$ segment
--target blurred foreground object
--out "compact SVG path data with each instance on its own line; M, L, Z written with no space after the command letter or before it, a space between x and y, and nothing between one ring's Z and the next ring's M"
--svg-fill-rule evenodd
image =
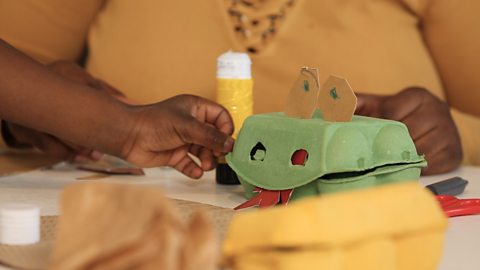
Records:
M431 193L416 183L409 182L382 186L374 188L340 193L302 200L286 206L241 213L234 217L228 232L223 248L223 264L235 270L286 269L373 270L371 269L422 270L436 269L441 255L447 221L437 202Z
M50 269L69 270L78 269L166 269L177 270L198 269L207 270L214 269L216 264L214 235L211 228L203 214L198 213L193 216L189 224L183 223L168 201L159 190L151 187L141 187L126 185L98 183L75 184L66 188L61 198L61 213L55 245L51 261Z
M37 243L40 239L40 210L38 206L26 204L10 203L12 204L6 204L0 205L0 244L15 245L28 245Z

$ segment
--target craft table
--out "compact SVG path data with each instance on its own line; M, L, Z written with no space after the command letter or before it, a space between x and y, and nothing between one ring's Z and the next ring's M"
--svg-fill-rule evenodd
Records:
M193 201L231 208L243 202L241 186L223 186L215 184L213 172L206 173L201 180L192 180L171 169L165 168L148 169L145 176L111 176L98 180L77 180L94 174L89 172L75 170L65 163L61 163L48 170L35 170L30 172L0 177L0 203L13 202L31 203L40 206L43 215L57 215L59 211L58 199L63 186L76 182L83 181L101 181L131 183L161 187L169 197L173 198ZM439 269L444 270L475 270L480 269L479 253L480 233L480 215L473 216L457 217L449 219L449 225L446 236L445 251ZM454 176L461 176L470 182L461 198L480 197L480 167L463 167L451 173L422 178L421 183L425 185Z

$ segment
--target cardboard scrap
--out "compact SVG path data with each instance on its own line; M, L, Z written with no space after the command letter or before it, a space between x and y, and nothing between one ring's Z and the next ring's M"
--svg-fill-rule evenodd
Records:
M318 108L323 112L323 117L326 121L339 122L347 122L351 121L357 104L357 99L351 87L346 79L331 75L323 85L318 98Z
M75 163L77 169L98 172L106 174L120 174L141 175L145 175L143 169L136 166L128 162L114 156L104 155L104 157L97 161L84 161Z
M159 189L149 187L93 182L70 185L64 190L61 201L61 212L56 239L49 269L69 270L74 269L157 269L214 269L216 261L215 254L215 242L212 230L204 215L200 213L194 215L189 224L183 222Z
M314 111L316 107L316 104L320 88L318 73L318 69L306 67L301 67L300 74L289 92L287 104L285 110L285 115L296 118L300 118L307 119L311 118Z

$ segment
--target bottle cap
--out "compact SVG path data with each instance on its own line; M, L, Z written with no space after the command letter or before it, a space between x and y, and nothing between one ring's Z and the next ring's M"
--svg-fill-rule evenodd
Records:
M40 239L40 208L34 205L22 204L5 204L0 206L0 244L17 245L24 245L37 243Z
M220 56L217 61L217 78L232 79L251 79L251 61L248 54L229 51Z
M216 170L216 181L218 184L227 185L239 185L240 183L237 175L233 170L228 164L219 162L217 165Z

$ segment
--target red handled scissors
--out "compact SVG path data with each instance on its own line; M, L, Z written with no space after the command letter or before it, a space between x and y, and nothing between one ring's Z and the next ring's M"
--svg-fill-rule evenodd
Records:
M449 217L461 216L468 215L480 214L480 199L459 199L454 196L448 195L437 195L436 197L440 204L445 214Z

